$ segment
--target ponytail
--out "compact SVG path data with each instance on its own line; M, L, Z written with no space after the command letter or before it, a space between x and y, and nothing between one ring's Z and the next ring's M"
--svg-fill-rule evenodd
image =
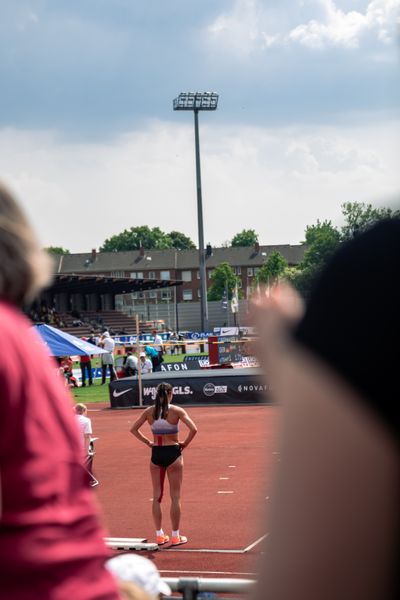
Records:
M155 404L153 414L154 419L156 420L161 417L161 418L165 419L168 413L168 397L172 389L171 385L163 382L157 387L157 391L155 400Z

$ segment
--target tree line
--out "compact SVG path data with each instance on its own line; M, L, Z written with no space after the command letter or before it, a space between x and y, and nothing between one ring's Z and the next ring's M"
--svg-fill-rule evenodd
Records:
M304 243L306 247L303 259L298 266L289 266L283 255L277 251L272 252L258 271L252 283L253 289L261 285L273 286L279 279L287 279L304 297L308 296L315 278L341 243L346 242L373 225L380 220L400 217L400 211L385 207L377 208L370 204L353 202L347 202L342 205L342 214L344 218L344 224L340 228L333 226L330 220L319 221L315 224L306 226ZM224 290L228 290L228 297L232 298L233 292L239 281L233 270L228 263L222 263L213 270L211 277L212 284L208 292L208 300L217 300L222 298ZM244 242L246 230L237 236ZM243 292L239 289L239 297L243 297Z
M341 228L333 226L330 220L319 221L306 227L304 241L306 248L303 259L298 266L289 266L282 254L277 251L272 252L258 271L254 279L253 286L264 284L273 285L279 278L285 278L303 295L308 295L315 277L329 259L338 246L371 226L379 220L400 216L400 211L385 207L377 208L370 204L354 202L347 202L342 205L342 214L345 222ZM141 248L148 250L161 250L174 248L178 250L196 249L193 241L180 231L163 232L159 227L137 226L125 230L105 240L100 248L100 252L113 252L137 250ZM229 263L222 263L214 268L211 276L212 284L208 291L208 300L220 300L226 290L230 299L239 281ZM227 247L250 247L258 244L258 235L254 229L244 229L223 245ZM54 254L69 254L70 250L60 247L50 246L47 251ZM244 294L239 290L239 296Z
M182 232L176 231L165 233L158 227L151 228L146 225L142 226L131 227L105 240L100 248L100 252L117 252L137 250L143 248L146 250L161 250L174 248L178 250L196 249L196 246L192 240ZM226 245L231 247L248 246L252 246L258 242L258 235L254 230L250 229L236 234ZM45 249L52 254L70 254L70 250L57 246L51 246Z

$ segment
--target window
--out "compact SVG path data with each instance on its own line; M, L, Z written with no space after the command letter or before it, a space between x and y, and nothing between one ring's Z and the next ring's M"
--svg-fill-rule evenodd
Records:
M247 270L247 274L250 278L251 277L254 275L254 269L252 267L248 267Z
M150 291L149 294L149 298L155 299L156 297L157 299L157 291Z
M237 284L237 285L239 289L242 288L242 280L241 282L240 278Z
M192 272L189 270L183 270L181 273L181 279L186 282L191 282L192 280Z
M170 280L170 272L169 270L167 271L161 271L160 274L160 279L163 280Z
M197 293L197 297L200 298L201 298L201 290L202 289L198 288Z
M183 301L191 301L192 299L192 290L190 289L186 289L188 290L183 290Z
M143 272L131 272L130 275L131 278L138 279L143 279Z
M156 273L153 271L149 271L148 274L148 279L156 279Z
M172 298L172 294L171 290L163 290L161 294L162 301L163 300L170 300Z
M131 299L135 300L136 299L138 298L138 294L137 292L133 292L132 294L131 292Z
M114 271L116 272L111 272L111 277L120 278L126 277L125 276L125 272L121 271Z
M236 275L241 275L241 267L234 267L234 271Z
M211 280L212 272L213 274L213 269L209 269L208 272L208 276Z
M254 275L258 275L256 274L258 273L260 269L259 267L255 267L254 270Z
M200 272L201 271L197 270L197 279L200 279Z

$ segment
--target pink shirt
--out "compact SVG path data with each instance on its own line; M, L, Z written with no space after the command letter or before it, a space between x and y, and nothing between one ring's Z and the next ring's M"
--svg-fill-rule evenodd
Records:
M39 598L55 600L115 600L119 598L112 578L102 565L109 554L103 542L104 532L100 526L93 493L88 484L87 475L81 464L81 444L68 392L55 374L54 365L30 324L20 312L9 304L0 301L0 337L2 344L2 358L0 362L0 467L2 508L0 512L0 597L16 600L35 600Z

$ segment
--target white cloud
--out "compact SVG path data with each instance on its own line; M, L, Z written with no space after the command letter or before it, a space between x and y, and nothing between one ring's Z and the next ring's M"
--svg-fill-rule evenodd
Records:
M262 18L262 11L257 0L237 0L234 5L231 12L219 15L208 28L208 32L214 40L223 40L223 43L239 55L248 55L260 44L260 40L263 33L260 29L260 21Z
M333 0L320 0L325 12L325 18L319 21L313 19L292 29L285 37L288 42L296 42L312 48L323 48L329 46L339 46L347 48L353 48L358 47L364 34L370 32L382 43L391 43L395 30L395 25L400 5L400 0L372 0L367 7L365 13L354 10L346 12L340 9Z
M261 0L236 0L231 11L220 15L209 25L208 32L212 40L231 52L245 56L254 51L275 46L297 44L314 49L323 49L329 47L358 48L364 36L369 33L374 40L382 44L387 44L392 42L396 33L400 4L400 0L371 0L363 10L342 10L334 0L314 0L311 7L303 2L284 3L280 10L267 8ZM297 23L288 24L293 18L297 19Z
M302 239L305 226L321 218L339 219L341 203L348 200L383 202L397 193L400 187L397 162L400 122L379 122L376 116L357 125L342 127L257 128L253 127L208 127L202 123L201 134L205 240L215 244L230 238L243 227L256 229L263 243L295 243ZM3 181L15 190L37 229L44 245L60 245L75 251L86 251L99 246L106 238L131 226L143 224L158 226L167 231L179 228L197 241L197 227L193 132L191 126L166 122L153 122L141 129L102 143L71 143L59 138L56 132L0 130Z

